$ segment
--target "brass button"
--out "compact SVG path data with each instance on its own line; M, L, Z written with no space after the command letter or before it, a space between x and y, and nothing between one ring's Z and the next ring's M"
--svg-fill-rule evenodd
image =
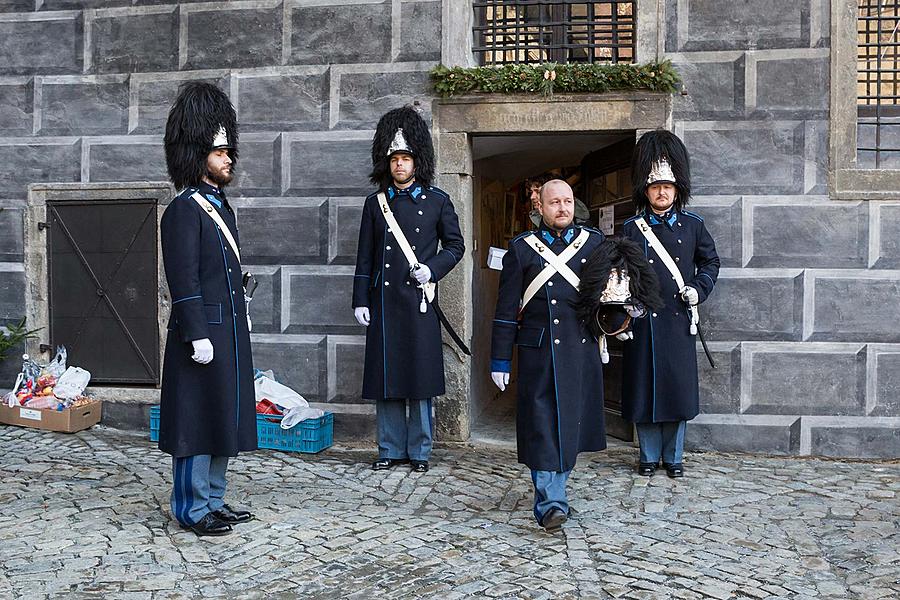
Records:
M423 215L423 211L419 210L418 213L419 215Z
M559 319L554 319L553 323L555 324L559 324Z
M553 282L551 281L549 281L548 284L548 286L553 286Z
M386 263L385 266L385 268L390 268L390 264L388 263Z
M391 247L390 246L386 246L386 250L391 250Z
M556 299L552 299L550 303L554 305L557 304L557 300Z
M385 281L384 284L385 286L389 286L389 282L387 281Z
M558 345L560 342L560 340L555 338L554 343Z
M654 264L654 260L653 259L649 259L648 262L652 264L653 262Z

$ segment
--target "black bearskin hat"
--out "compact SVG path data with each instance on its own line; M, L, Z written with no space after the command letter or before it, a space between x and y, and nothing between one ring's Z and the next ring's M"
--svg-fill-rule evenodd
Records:
M425 186L431 185L435 175L435 158L432 140L428 126L417 110L409 105L388 112L382 116L377 125L372 144L372 162L373 168L369 178L380 190L386 190L393 180L390 171L390 155L399 152L406 152L414 157L416 181ZM402 129L402 135L398 137L398 130Z
M598 322L597 313L612 305L620 308L627 304L658 310L663 306L659 281L655 272L638 244L625 238L615 237L608 237L592 253L583 266L580 277L579 298L576 308L579 318L598 339L603 333ZM610 275L615 268L621 273L624 269L628 276L628 297L610 301L607 288L610 283ZM621 310L624 320L625 311Z
M633 152L632 163L633 200L636 208L639 212L650 206L646 193L652 173L654 181L668 181L673 174L677 193L673 206L677 211L689 203L690 195L690 164L688 152L682 141L674 134L665 130L656 130L645 133L638 141ZM660 164L664 165L661 170L669 175L660 177ZM669 173L665 166L666 162L671 170Z
M237 147L238 137L236 113L227 95L217 87L209 83L193 81L183 84L168 116L164 139L164 146L169 176L178 190L198 185L207 172L207 158L214 145L218 148L228 148L231 159L236 163L238 155ZM220 140L222 127L227 140Z

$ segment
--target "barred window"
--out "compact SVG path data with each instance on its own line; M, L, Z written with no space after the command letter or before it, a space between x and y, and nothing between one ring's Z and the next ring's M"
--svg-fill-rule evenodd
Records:
M858 108L857 135L857 163L860 168L900 168L900 83L900 43L897 38L900 25L900 0L859 0L859 10L857 18L857 62L857 86Z
M480 65L519 63L541 64L545 62L568 63L606 63L633 62L635 54L636 18L634 1L607 0L594 2L577 2L561 0L475 0L474 51Z

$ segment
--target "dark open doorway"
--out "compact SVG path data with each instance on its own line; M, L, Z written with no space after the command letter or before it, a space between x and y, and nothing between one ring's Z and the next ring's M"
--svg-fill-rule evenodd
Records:
M576 207L576 218L608 234L617 233L625 219L632 215L630 170L629 166L636 133L632 130L569 134L485 135L472 137L475 261L473 272L473 370L469 397L472 436L481 440L508 442L515 441L516 368L514 359L510 385L504 393L495 388L490 378L491 329L500 272L488 266L490 248L506 248L513 237L534 227L530 186L547 178L561 178L571 184L581 205ZM610 343L611 361L604 369L607 427L609 435L631 440L631 426L621 421L620 402L621 383L620 376L621 349L614 340Z

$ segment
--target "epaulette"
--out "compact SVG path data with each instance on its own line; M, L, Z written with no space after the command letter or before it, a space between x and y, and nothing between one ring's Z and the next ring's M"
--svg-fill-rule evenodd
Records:
M623 226L634 221L639 217L642 215L636 215L626 220L623 224Z
M701 222L703 222L703 218L695 213L690 212L682 209L681 213L687 216L693 217L694 218Z
M514 237L510 242L510 244L511 244L531 234L537 234L537 229L533 230L526 231Z
M603 232L598 229L594 227L584 225L580 225L579 227L592 233L600 234L601 235L605 235Z
M435 192L441 195L447 199L451 198L450 197L449 194L444 191L441 189L435 186L426 186L428 187L426 189L430 192Z
M380 193L380 190L378 190L370 194L366 197L366 200L372 199L376 199L378 194Z
M182 198L190 198L192 194L198 192L200 188L192 187L185 188L179 193L175 196L175 200Z

